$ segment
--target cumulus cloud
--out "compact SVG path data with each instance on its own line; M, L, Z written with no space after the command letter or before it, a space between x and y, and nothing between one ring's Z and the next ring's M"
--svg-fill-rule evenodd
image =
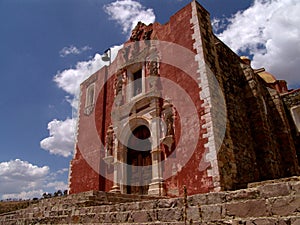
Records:
M15 159L7 162L0 162L0 198L5 199L31 199L35 197L41 197L44 192L53 192L59 190L63 190L67 189L67 184L59 180L58 176L68 171L66 168L61 169L53 173L50 173L50 169L48 166L44 166L40 167L19 159Z
M59 53L60 57L65 57L69 55L78 55L85 51L91 50L91 47L87 46L81 47L82 48L78 48L75 46L71 45L67 47L65 47L62 49L61 49Z
M110 19L114 20L120 25L121 25L123 33L127 33L131 31L136 25L139 21L140 21L146 24L153 23L155 20L155 15L153 11L153 9L147 9L138 2L137 1L129 0L118 0L116 1L111 3L104 6L104 9L106 13L110 16Z
M40 192L41 188L44 184L46 177L49 173L49 167L47 166L39 167L30 163L26 161L23 161L19 159L15 159L8 162L0 162L0 192L3 198L12 198L13 195L15 199L16 198L25 198L25 196L30 196L35 195Z
M58 174L64 174L66 171L67 173L69 169L68 168L64 168L59 170L55 173Z
M60 181L54 181L56 182L51 182L46 185L46 187L51 188L56 188L54 189L59 190L63 191L68 189L68 185L64 182Z
M42 148L48 151L52 154L59 155L66 157L70 156L72 154L74 146L74 134L76 122L75 119L71 119L69 118L63 121L62 121L55 119L48 123L49 137L48 137L44 139L40 142L41 149Z
M300 17L299 13L300 9L300 1L296 0L287 0L283 1L275 0L255 0L252 6L245 10L237 13L230 18L217 19L213 20L213 25L218 37L222 40L238 54L249 54L252 58L252 66L255 68L265 67L270 72L274 74L279 79L286 79L291 86L300 86L300 78L298 70L298 66L300 63Z
M8 194L4 194L2 195L2 199L24 199L22 200L27 199L40 198L44 192L42 191L44 190L40 189L38 190L27 191L22 191L19 193Z

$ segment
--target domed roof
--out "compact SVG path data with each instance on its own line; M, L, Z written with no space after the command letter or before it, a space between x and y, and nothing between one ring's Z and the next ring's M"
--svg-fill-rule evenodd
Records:
M261 71L263 72L258 72L258 75L267 83L273 83L277 81L277 79L270 73L266 71Z

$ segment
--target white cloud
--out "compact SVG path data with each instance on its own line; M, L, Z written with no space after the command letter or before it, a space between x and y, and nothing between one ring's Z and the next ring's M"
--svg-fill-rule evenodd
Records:
M78 55L85 51L91 50L91 47L87 46L86 46L79 48L75 47L77 46L70 45L72 46L65 47L62 49L61 49L59 53L60 57L65 57L69 55Z
M5 199L31 199L35 197L41 198L44 192L49 192L53 193L58 190L62 190L62 191L67 189L67 184L59 180L58 176L63 173L67 172L67 168L61 169L53 173L50 173L50 169L48 166L44 166L40 167L19 159L15 159L7 162L0 162L0 198Z
M44 192L40 189L41 190L36 190L25 192L26 191L22 191L19 193L7 194L3 194L2 197L2 199L24 199L22 200L27 199L40 198Z
M68 185L64 182L60 181L54 181L56 182L51 182L46 185L47 188L54 188L55 190L59 190L63 191L68 189Z
M298 66L300 63L300 13L300 1L296 0L287 0L283 1L275 0L255 0L252 6L244 11L236 13L233 17L221 20L213 20L213 24L216 30L222 31L217 35L222 40L236 52L240 54L247 53L253 57L252 66L255 68L265 67L270 72L274 74L279 79L285 79L290 84L294 86L300 86L300 78L298 70Z
M48 137L44 139L40 142L41 148L42 148L48 151L52 154L59 155L66 157L70 156L72 154L74 146L74 134L76 122L75 119L71 119L69 118L64 121L57 120L55 119L48 123L49 137Z
M44 184L45 179L49 173L49 167L47 166L39 167L30 163L26 161L23 161L19 159L15 159L8 162L0 162L0 193L2 193L2 198L28 198L34 196L35 198L37 193L40 193L41 188Z
M110 19L114 20L123 27L122 28L123 33L127 33L131 31L136 25L139 21L140 21L146 24L153 23L155 20L155 15L153 11L153 9L147 9L138 2L137 1L129 0L118 0L116 1L111 3L104 6L104 9L106 13L110 16Z
M58 174L62 174L69 171L69 168L64 168L59 170L55 173Z

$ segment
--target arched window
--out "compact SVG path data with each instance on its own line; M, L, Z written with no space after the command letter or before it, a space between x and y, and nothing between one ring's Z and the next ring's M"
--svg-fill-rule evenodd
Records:
M141 93L142 93L142 69L140 69L134 73L133 74L133 96L135 96Z
M87 87L86 92L86 97L84 113L86 115L90 115L92 112L94 108L95 98L95 84L93 84L95 83L91 84Z
M86 92L86 105L84 106L88 107L92 106L94 103L95 88L95 84L94 83L90 85L89 85Z

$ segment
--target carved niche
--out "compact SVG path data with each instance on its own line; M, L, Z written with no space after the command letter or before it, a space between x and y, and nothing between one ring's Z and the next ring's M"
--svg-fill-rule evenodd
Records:
M174 143L174 110L173 106L168 100L164 100L163 106L162 109L162 113L163 119L166 125L166 132L165 136L162 140L162 143L166 146L167 146L169 151L171 151L172 144Z
M116 77L114 81L114 86L115 102L117 106L121 105L122 103L123 97L125 93L124 92L125 87L126 83L126 70L122 69L124 70L120 70L116 75Z
M105 157L103 159L108 165L112 164L114 159L114 144L115 136L114 132L113 127L111 124L108 128L105 139L106 144L105 147Z
M150 53L146 59L146 75L149 82L149 88L152 89L157 87L157 79L158 81L160 63L159 62L159 55L156 48L151 48Z

